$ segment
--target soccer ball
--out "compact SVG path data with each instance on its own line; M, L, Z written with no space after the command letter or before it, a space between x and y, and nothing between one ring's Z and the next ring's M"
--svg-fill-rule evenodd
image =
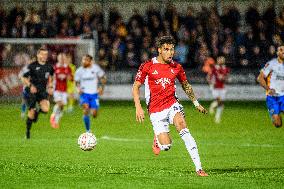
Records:
M94 134L87 132L82 134L81 134L78 139L78 144L81 149L85 151L90 151L94 149L97 143L97 140Z

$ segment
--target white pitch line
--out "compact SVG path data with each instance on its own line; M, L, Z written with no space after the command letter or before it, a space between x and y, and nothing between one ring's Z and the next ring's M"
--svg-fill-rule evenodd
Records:
M248 147L254 147L271 148L284 148L284 145L280 145L266 144L253 144L245 143L237 145L238 144L234 144L218 143L211 143L205 142L207 143L201 143L202 145L217 146L231 146ZM150 141L152 140L142 139L136 139L124 138L120 138L107 136L103 136L98 139L100 140L116 141L121 142L145 142Z

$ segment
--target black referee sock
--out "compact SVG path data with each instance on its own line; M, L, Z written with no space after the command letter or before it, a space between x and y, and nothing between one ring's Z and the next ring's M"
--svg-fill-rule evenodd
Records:
M41 111L40 110L36 110L34 116L34 120L33 118L32 122L37 122L39 114Z
M29 139L30 137L30 131L32 124L33 120L32 120L29 118L27 118L26 125L26 138Z

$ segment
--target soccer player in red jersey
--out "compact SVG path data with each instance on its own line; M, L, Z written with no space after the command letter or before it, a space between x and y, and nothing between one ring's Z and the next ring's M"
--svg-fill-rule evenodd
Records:
M161 149L162 150L166 151L170 149L172 141L169 132L169 125L174 124L180 136L184 142L187 150L190 155L195 166L197 174L200 176L208 176L208 174L202 169L197 147L195 140L191 135L187 127L183 107L179 102L176 96L175 78L177 78L182 85L183 89L187 95L193 102L198 111L204 113L208 113L198 102L194 94L192 87L187 80L186 75L181 65L171 59L174 57L174 48L175 40L170 36L164 36L159 38L157 42L158 51L159 55L144 63L140 67L136 76L133 88L133 94L136 110L136 120L140 122L140 123L144 121L144 113L140 101L139 90L142 84L145 84L145 95L151 122L153 126L154 134L153 150L154 154L158 155Z
M218 58L217 56L217 64L213 65L212 68L211 72L208 76L208 80L210 87L212 91L213 98L215 99L211 104L209 110L210 114L213 114L216 109L215 120L216 123L220 123L221 119L221 116L224 108L224 104L223 101L225 97L226 91L225 87L225 83L227 80L229 73L229 68L226 67L225 63L225 59L223 56L219 56Z
M59 121L63 114L63 109L65 104L66 106L67 102L67 80L69 80L73 79L71 68L68 65L66 61L66 56L64 53L60 53L57 57L58 61L54 67L55 81L55 90L53 95L55 103L56 103L53 109L53 112L50 117L50 123L53 128L59 128Z

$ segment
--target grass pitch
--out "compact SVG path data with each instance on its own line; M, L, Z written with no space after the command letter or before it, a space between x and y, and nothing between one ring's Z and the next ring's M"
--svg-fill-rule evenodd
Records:
M151 149L153 134L148 116L142 125L135 122L135 109L132 102L102 102L99 116L96 120L92 119L92 130L98 139L98 144L95 150L88 152L81 151L77 144L77 138L84 130L81 111L78 106L73 113L65 113L59 129L50 128L48 115L40 115L38 123L33 125L31 136L31 140L27 141L25 137L25 122L20 117L20 108L18 104L9 105L0 103L0 188L124 188L239 188L284 188L284 127L277 129L272 126L264 102L227 102L221 124L215 124L212 116L199 114L190 103L184 102L186 117L189 128L197 143L203 167L208 172L210 176L206 178L197 177L194 171L194 167L182 141L173 127L171 127L171 133L173 140L173 148L167 152L163 152L157 157L153 155ZM204 103L207 108L209 103Z

